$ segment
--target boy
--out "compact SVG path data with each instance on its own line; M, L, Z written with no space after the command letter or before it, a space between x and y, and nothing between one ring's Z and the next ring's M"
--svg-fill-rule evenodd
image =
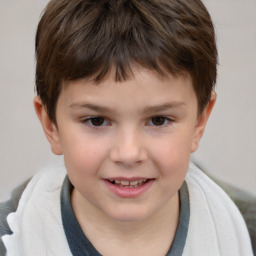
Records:
M190 153L197 149L216 98L213 90L216 80L217 53L213 26L208 12L199 0L160 1L118 0L103 1L77 0L51 0L47 6L38 26L36 41L37 66L36 73L36 87L38 96L34 100L35 109L53 152L58 155L64 155L65 166L51 167L37 174L23 187L16 207L6 210L6 220L2 222L6 231L2 238L2 251L8 255L112 255L166 255L170 256L189 255L252 255L249 235L242 217L232 202L222 190L193 165L189 165Z

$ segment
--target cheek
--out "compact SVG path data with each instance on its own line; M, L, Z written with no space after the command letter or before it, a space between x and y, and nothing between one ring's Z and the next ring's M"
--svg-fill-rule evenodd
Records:
M84 176L92 174L95 174L100 166L104 160L106 156L106 152L107 150L105 145L108 145L105 143L99 143L99 141L89 137L77 136L70 136L68 140L64 141L62 145L63 147L64 158L68 172L74 172L77 174Z
M69 178L71 182L77 189L80 193L84 195L94 193L94 189L97 187L97 183L99 175L99 171L101 166L104 161L105 157L101 147L94 143L94 144L87 140L87 144L80 141L76 143L73 140L70 144L70 150L65 152L64 157L65 163Z
M167 185L167 187L171 185L172 187L177 185L178 189L181 185L186 175L188 168L190 159L190 155L191 141L192 141L191 136L185 136L184 134L180 134L180 136L171 136L161 141L156 142L153 150L152 157L154 163L157 167L163 180ZM169 189L171 188L166 188Z
M153 144L154 146L152 149L154 156L159 160L157 161L163 164L165 163L168 165L176 165L178 166L183 164L184 163L186 165L190 158L190 153L192 141L192 137L190 134L192 133L179 133L173 134L160 140L156 140Z

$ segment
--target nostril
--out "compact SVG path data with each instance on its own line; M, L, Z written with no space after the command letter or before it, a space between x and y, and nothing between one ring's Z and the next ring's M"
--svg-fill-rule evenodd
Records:
M129 166L130 167L135 165L140 164L146 161L147 159L147 153L145 149L137 148L133 148L124 147L120 148L116 148L112 150L111 149L110 156L111 161L112 161L119 165Z

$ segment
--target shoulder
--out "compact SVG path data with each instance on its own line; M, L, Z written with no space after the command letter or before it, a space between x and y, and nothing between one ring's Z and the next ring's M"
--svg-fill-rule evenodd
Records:
M225 182L210 175L205 169L200 166L199 168L217 184L218 186L222 188L226 194L230 197L237 207L242 215L245 221L250 237L253 249L254 254L256 255L256 196L253 195L239 188ZM197 163L196 166L198 166Z
M30 180L31 179L29 179L13 190L11 197L8 201L0 203L0 256L4 255L6 254L4 246L2 240L2 236L12 234L12 231L11 231L7 222L7 216L11 213L16 211L22 194Z
M246 223L250 236L254 253L256 256L256 196L253 195L241 189L231 185L218 180L214 181L226 192L236 205L241 213Z

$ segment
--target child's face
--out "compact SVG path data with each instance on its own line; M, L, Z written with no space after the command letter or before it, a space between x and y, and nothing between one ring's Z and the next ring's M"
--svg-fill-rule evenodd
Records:
M198 119L197 99L189 76L175 78L171 76L163 80L158 77L152 72L141 70L135 73L135 77L127 81L118 83L111 77L97 85L84 80L75 81L65 85L59 97L56 112L58 128L54 127L47 136L51 143L53 151L57 154L64 154L65 161L69 177L74 186L73 201L79 200L81 207L89 208L113 220L126 221L140 221L156 214L161 209L178 201L172 200L177 196L177 192L183 183L188 167L191 152L195 151L205 126L211 107L207 108Z

